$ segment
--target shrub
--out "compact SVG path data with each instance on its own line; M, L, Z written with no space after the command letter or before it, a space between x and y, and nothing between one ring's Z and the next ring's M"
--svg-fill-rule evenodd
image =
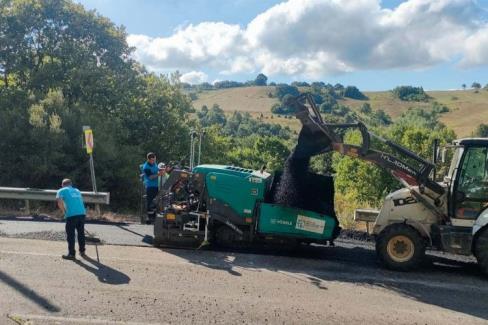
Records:
M422 87L404 86L399 86L392 90L393 95L401 100L406 101L426 101L430 98L429 97L424 91Z
M275 97L279 99L281 101L284 96L288 94L292 95L293 96L298 96L299 94L297 87L292 86L285 84L280 84L276 86L275 91Z
M357 87L353 86L347 86L343 91L343 97L347 97L349 98L361 100L367 99L367 98Z

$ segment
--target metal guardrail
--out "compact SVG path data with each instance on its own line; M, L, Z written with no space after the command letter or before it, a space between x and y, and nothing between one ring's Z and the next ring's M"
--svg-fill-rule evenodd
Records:
M12 199L25 200L52 201L56 201L56 196L57 190L44 189L28 188L0 187L0 199ZM104 204L108 205L110 202L110 193L104 192L85 192L81 191L85 203Z
M370 233L369 226L370 223L374 223L375 222L378 215L379 215L380 211L371 209L356 209L354 213L354 221L361 221L366 222L366 229L368 234Z
M378 217L380 211L371 209L356 209L354 215L354 221L374 222L376 221L377 215Z

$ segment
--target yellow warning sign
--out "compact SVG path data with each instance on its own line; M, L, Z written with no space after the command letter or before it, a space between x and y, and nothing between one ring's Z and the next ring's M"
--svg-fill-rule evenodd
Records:
M85 139L86 149L88 154L92 154L94 145L93 133L91 129L86 129L85 131L84 129Z

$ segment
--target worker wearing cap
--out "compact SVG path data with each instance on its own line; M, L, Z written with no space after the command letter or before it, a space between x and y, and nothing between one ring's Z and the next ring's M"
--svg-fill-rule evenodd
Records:
M169 175L170 167L163 162L162 162L158 164L158 167L159 171L164 171L164 173L158 177L158 186L160 190L164 184L169 177Z
M58 207L62 212L66 221L65 231L66 230L68 246L68 254L61 256L65 259L69 259L74 260L76 255L75 248L75 230L77 231L79 250L81 256L85 256L85 242L84 225L86 212L82 196L80 191L72 186L72 183L70 179L64 179L62 182L62 188L57 191L56 199Z
M155 220L155 206L153 202L158 192L158 177L164 175L164 170L160 170L156 162L156 156L153 152L147 153L147 160L143 166L144 183L146 190L147 214L148 218L147 223L149 224Z

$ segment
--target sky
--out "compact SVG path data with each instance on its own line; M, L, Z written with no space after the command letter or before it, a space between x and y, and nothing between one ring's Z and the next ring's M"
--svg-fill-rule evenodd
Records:
M400 85L422 86L427 90L460 89L462 84L469 86L474 82L488 85L488 0L231 0L77 0L88 9L94 9L117 24L126 27L128 45L135 47L134 58L145 65L148 70L166 74L179 70L183 81L191 84L227 80L241 81L254 80L257 74L264 73L268 78L268 82L317 81L357 86L361 91L388 90Z

